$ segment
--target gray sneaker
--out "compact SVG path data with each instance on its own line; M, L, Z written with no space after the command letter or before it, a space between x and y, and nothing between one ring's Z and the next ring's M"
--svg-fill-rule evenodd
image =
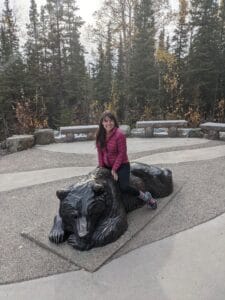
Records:
M147 208L156 209L157 209L157 203L156 199L153 198L150 192L145 192L145 199L147 199L143 201L146 201L147 205Z

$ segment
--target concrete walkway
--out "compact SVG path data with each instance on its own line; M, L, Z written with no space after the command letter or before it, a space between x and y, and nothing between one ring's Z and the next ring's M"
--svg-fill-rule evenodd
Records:
M225 268L224 264L225 258L225 214L199 226L135 250L115 260L104 266L98 271L94 273L89 273L85 271L78 271L11 285L4 286L0 288L0 299L16 300L38 300L42 299L55 300L68 300L76 299L89 300L98 299L145 300L149 299L166 300L224 300L225 290Z
M175 182L187 182L183 190L161 215L135 237L133 242L125 248L120 257L114 259L94 273L67 267L59 267L64 264L41 249L34 263L31 258L25 262L27 253L32 253L34 258L37 247L26 242L10 233L15 226L22 227L19 220L22 216L23 222L30 217L35 223L40 217L32 200L40 194L44 187L49 182L49 195L55 190L58 180L85 174L94 168L85 163L83 167L66 167L42 169L38 169L38 158L35 153L37 168L31 172L25 160L23 167L26 171L15 172L7 171L6 162L11 156L1 157L4 167L4 171L0 176L0 200L2 207L2 213L1 217L3 224L1 252L4 256L0 258L1 273L8 278L5 282L16 281L23 281L0 286L0 299L18 300L35 299L61 300L68 299L115 299L198 300L224 300L225 290L225 213L224 179L225 153L225 142L209 142L203 139L183 139L156 138L152 139L128 139L129 154L144 153L136 161L167 166L173 170ZM78 142L70 144L58 144L36 147L40 153L40 162L43 153L52 152L52 162L55 158L54 153L62 152L68 154L77 153L77 160L81 163L79 153L93 154L90 142ZM22 154L11 155L12 164L20 166L19 161ZM21 260L24 273L23 277L15 276L12 271L18 271ZM12 227L6 220L13 210L18 214L14 217ZM11 208L12 201L18 201L16 196L17 189L24 202L20 204L15 202ZM55 272L48 272L46 263L56 264ZM42 207L43 220L39 223L44 223L47 207ZM37 276L42 278L26 281L25 278L35 278L35 268ZM47 269L42 273L35 264ZM29 208L29 198L25 199L28 191L31 195ZM162 153L151 154L151 150L158 150ZM23 204L27 210L23 217ZM7 239L13 240L9 245ZM56 274L60 272L67 272L62 274ZM48 276L52 273L57 275Z

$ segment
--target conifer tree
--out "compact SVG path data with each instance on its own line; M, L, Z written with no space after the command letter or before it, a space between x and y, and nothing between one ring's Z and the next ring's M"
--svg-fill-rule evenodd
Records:
M225 67L224 69L225 61L225 1L223 0L220 1L219 12L219 30L220 34L219 45L220 56L219 71L220 71L218 83L218 99L225 99Z
M104 80L105 84L106 92L105 98L106 102L110 102L111 95L112 89L113 71L113 63L112 44L112 38L111 27L111 23L109 23L108 26L107 35L107 39L105 49L105 54L104 73Z
M155 37L154 16L154 12L152 8L152 1L146 0L141 0L140 3L136 7L135 25L136 31L133 42L131 58L130 73L130 91L131 107L137 111L137 113L142 115L144 110L146 106L152 106L156 104L157 98L157 76L155 60L154 53L155 55Z
M219 72L219 43L218 10L218 5L216 1L212 0L192 0L190 14L191 16L192 38L188 60L188 70L187 75L186 90L188 89L189 98L195 106L199 106L204 118L214 119L213 118L215 103L217 96L217 87Z
M93 77L94 83L94 99L96 99L102 107L103 110L105 104L107 95L107 91L105 85L105 55L102 43L99 43L98 47L97 60L95 70L94 79Z
M176 56L178 65L178 70L179 68L180 72L184 65L184 59L187 54L188 50L188 32L189 32L187 16L188 18L188 1L186 0L179 0L179 5L178 20L176 28L174 32L173 41L173 46L174 44L173 50Z
M65 82L65 94L64 105L67 111L76 111L76 116L71 116L71 121L78 123L88 121L88 110L89 106L88 91L87 87L88 83L88 79L87 72L85 65L84 55L84 51L83 47L80 42L80 27L84 24L80 17L77 16L78 9L74 0L65 0L63 3L63 16L62 47L62 53L64 70ZM83 121L81 116L83 115Z
M13 16L13 12L10 8L9 0L5 0L4 7L0 24L0 120L1 124L0 128L3 129L4 138L5 137L12 133L15 128L15 117L14 108L16 104L21 98L21 93L24 87L24 68L20 51L19 50L19 42L17 34L17 28Z
M31 98L41 93L40 76L40 61L41 59L39 35L40 27L39 19L39 15L37 11L37 6L35 0L31 0L30 6L29 17L29 22L27 25L27 40L24 49L26 61L26 96Z
M48 27L48 51L50 52L48 65L49 64L49 100L48 104L49 116L49 122L51 127L57 127L60 125L62 106L63 108L64 90L63 65L62 64L62 24L63 12L62 1L58 0L47 0L47 3L45 7L48 19L47 25Z
M122 38L120 35L120 41L118 51L118 58L115 76L115 80L114 82L117 99L116 112L117 116L120 121L124 121L125 117L126 103L126 96L125 77L125 71L124 52L122 40Z
M45 96L48 101L49 120L50 126L55 127L66 124L76 122L82 122L78 116L84 115L88 115L87 108L88 108L87 75L84 58L84 50L80 42L80 35L79 30L83 23L80 17L77 16L77 8L75 0L67 0L63 1L57 0L47 0L46 6L41 10L40 25L40 41L42 56L41 63L41 68L42 78L46 80L43 83Z

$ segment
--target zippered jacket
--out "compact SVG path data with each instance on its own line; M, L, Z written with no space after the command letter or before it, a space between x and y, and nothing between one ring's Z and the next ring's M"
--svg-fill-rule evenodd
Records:
M106 146L102 149L101 150L100 145L97 144L98 158L99 167L109 167L116 171L118 170L122 163L128 163L127 148L126 142L126 138L124 134L119 128L115 127L112 131L111 135L110 135L106 141Z

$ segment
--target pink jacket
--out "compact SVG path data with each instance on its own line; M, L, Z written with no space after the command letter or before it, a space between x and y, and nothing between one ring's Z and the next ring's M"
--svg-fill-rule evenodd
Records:
M121 165L121 164L129 162L128 161L126 139L126 138L124 134L120 129L116 127L113 130L106 142L106 145L104 149L101 149L99 145L97 143L98 158L99 166L102 167L107 166L105 167L110 167L114 170L117 171Z

